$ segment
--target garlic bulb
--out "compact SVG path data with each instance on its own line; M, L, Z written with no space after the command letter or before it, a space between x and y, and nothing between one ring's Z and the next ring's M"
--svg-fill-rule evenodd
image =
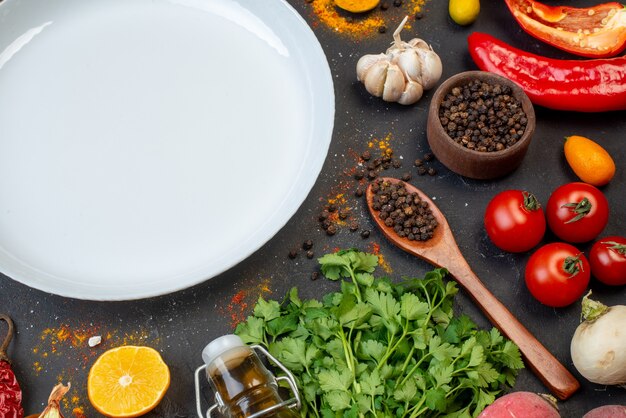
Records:
M369 54L360 58L356 68L358 80L364 83L366 89L369 93L386 101L409 105L418 101L423 96L423 91L434 87L442 75L442 64L439 57L426 42L416 37L408 42L401 41L400 33L408 18L407 15L393 34L394 41L392 45L386 52L377 55Z

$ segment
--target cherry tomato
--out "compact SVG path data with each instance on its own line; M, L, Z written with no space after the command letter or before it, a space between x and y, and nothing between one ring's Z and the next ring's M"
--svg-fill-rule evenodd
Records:
M547 224L557 237L567 242L576 243L586 242L596 238L605 227L608 221L609 210L607 200L603 193L592 185L580 182L575 182L560 186L551 194L546 207Z
M626 238L619 236L609 236L599 240L592 246L589 257L592 275L605 284L618 286L626 284Z
M535 196L525 191L517 190L507 190L496 195L489 203L485 212L484 221L486 232L493 243L500 249L511 252L522 252L527 251L536 246L543 238L546 228L544 212Z
M543 304L553 307L561 307L569 305L579 299L585 291L590 279L590 266L584 255L574 246L564 243L551 243L540 247L529 259L525 271L525 280L527 287L532 295Z

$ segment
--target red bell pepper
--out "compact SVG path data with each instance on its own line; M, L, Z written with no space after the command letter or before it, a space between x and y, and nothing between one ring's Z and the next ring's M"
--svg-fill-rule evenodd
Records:
M587 112L598 112L614 110L626 110L626 56L616 58L584 60L559 60L546 58L517 49L489 35L482 33L473 33L468 37L469 53L480 69L501 75L518 84L535 104L554 109Z
M615 2L607 3L588 8L576 8L565 6L548 6L533 0L505 0L512 14L523 29L532 36L565 51L582 56L596 58L614 56L626 48L626 8L622 4Z

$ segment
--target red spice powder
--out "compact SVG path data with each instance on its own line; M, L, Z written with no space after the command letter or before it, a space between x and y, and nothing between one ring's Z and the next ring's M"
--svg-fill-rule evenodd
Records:
M375 242L370 242L368 246L368 251L373 254L378 256L378 263L381 268L387 273L392 273L393 271L391 267L387 261L384 256L380 251L380 244L379 244Z
M235 327L239 322L245 321L248 304L244 301L247 295L245 290L241 290L232 297L230 302L227 307L228 312L231 323L231 327Z
M82 407L77 407L73 409L72 413L75 418L86 418L86 416Z
M225 310L220 310L223 315L229 319L231 328L235 328L240 322L244 322L249 314L250 314L249 309L258 299L262 294L271 293L269 286L269 279L263 279L260 283L248 288L240 290L232 296Z

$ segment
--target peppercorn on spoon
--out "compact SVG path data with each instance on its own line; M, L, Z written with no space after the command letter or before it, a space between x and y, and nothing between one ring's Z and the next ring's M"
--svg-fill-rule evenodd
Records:
M414 241L398 236L392 227L386 226L372 206L374 195L371 184L367 187L366 196L368 209L376 223L386 237L398 247L436 266L445 268L468 293L486 316L500 331L517 344L529 367L549 389L557 397L562 400L569 398L581 386L577 380L514 316L485 286L471 269L460 250L445 217L429 197L420 190L405 182L407 192L416 193L424 201L428 203L433 215L438 223L432 238L426 241ZM398 179L388 178L380 178L391 183L403 183Z

